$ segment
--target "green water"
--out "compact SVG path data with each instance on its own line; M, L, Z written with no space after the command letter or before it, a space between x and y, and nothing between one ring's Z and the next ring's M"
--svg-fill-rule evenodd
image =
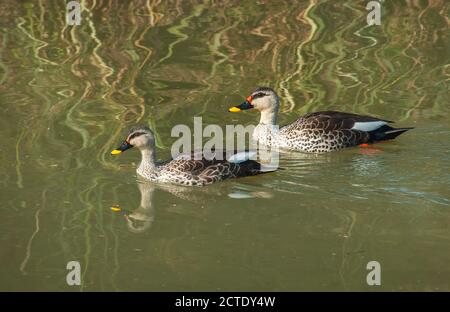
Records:
M450 290L450 84L449 1L384 1L380 26L367 26L365 1L310 1L289 2L195 1L85 1L80 26L65 25L65 1L2 1L0 5L0 199L0 290L100 291L105 290L256 290L281 291L314 290L417 290L421 291ZM308 112L331 109L378 116L416 129L391 142L376 145L374 149L355 148L325 155L283 154L280 164L283 170L261 176L228 181L203 188L181 188L137 183L135 169L140 156L134 149L114 158L108 152L120 143L129 127L146 123L157 135L158 157L164 159L170 155L172 126L179 124L193 125L193 116L202 116L204 124L255 124L259 120L256 113L227 114L227 107L239 103L259 84L275 88L282 98L280 124L285 124ZM381 286L366 285L366 264L373 259L381 264ZM72 260L81 262L81 286L66 285L67 263ZM123 213L109 209L118 204Z

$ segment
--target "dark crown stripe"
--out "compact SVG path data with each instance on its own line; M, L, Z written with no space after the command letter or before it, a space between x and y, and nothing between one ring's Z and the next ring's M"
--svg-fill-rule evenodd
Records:
M275 92L272 88L266 87L259 87L253 92L264 91Z
M132 134L131 134L128 139L129 140L130 140L138 136L145 134L145 132L136 132Z

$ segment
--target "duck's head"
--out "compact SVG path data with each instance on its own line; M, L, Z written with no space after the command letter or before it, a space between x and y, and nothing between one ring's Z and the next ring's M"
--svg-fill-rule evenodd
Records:
M278 96L274 90L270 88L266 87L259 87L249 95L246 99L246 101L239 105L229 108L229 112L239 112L243 110L251 109L253 108L261 112L266 111L274 111L278 109L279 104L279 100Z
M116 155L121 153L133 147L136 147L142 150L148 148L153 148L155 145L155 140L153 132L147 127L140 127L136 128L132 128L126 138L121 144L120 146L112 151L111 152L112 155Z
M144 232L150 228L153 223L154 219L154 216L152 215L149 216L146 212L139 211L139 207L137 210L132 213L128 215L125 215L125 220L127 221L127 225L130 231L134 233L140 233Z

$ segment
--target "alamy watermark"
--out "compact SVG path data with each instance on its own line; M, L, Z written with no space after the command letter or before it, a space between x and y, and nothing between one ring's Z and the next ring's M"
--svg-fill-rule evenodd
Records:
M381 25L381 6L380 1L369 1L366 6L366 10L370 11L369 12L366 19L369 26L376 25Z
M66 8L66 21L67 25L73 26L74 25L80 25L81 23L81 7L79 2L77 1L71 1L67 3Z
M252 139L253 133L256 127L253 125L244 126L238 124L225 126L225 134L223 127L213 124L203 127L202 117L194 117L193 134L190 127L183 124L175 125L171 131L171 136L179 138L171 145L171 155L173 159L182 157L182 158L198 160L202 159L213 160L211 159L222 160L226 157L226 160L238 163L247 160L252 160L259 161L262 166L262 170L267 169L271 170L278 167L279 159L279 153L277 149L265 146ZM278 131L279 127L275 125L270 127L269 131L274 133ZM205 142L204 143L204 139L209 139Z
M67 285L72 286L80 286L81 284L81 266L79 262L77 261L69 261L66 266L66 269L70 271L66 274L66 281Z
M366 279L366 281L369 286L380 286L381 284L381 266L379 262L377 261L371 261L367 263L366 269L371 271L367 274Z

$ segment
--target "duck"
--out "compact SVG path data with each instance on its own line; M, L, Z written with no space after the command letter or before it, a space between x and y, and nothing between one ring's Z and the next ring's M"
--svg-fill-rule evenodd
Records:
M141 156L141 161L136 171L138 175L146 180L164 183L169 183L188 186L203 186L227 179L251 176L267 172L259 162L251 159L251 153L235 151L231 152L215 150L212 154L207 156L202 152L194 157L195 152L188 154L181 154L172 159L161 162L156 161L156 151L155 136L151 129L145 126L140 126L130 130L124 141L120 145L119 147L111 151L111 155L118 155L134 147L140 150Z
M230 112L234 113L250 109L256 109L261 113L259 123L255 128L252 135L253 139L259 143L267 146L276 147L282 150L288 150L311 153L323 153L335 151L354 146L363 146L382 141L391 140L403 133L414 128L394 128L389 125L391 121L370 116L336 111L323 111L310 113L303 116L291 123L282 127L277 126L277 119L280 103L280 98L274 90L268 87L258 87L242 104L228 108Z

